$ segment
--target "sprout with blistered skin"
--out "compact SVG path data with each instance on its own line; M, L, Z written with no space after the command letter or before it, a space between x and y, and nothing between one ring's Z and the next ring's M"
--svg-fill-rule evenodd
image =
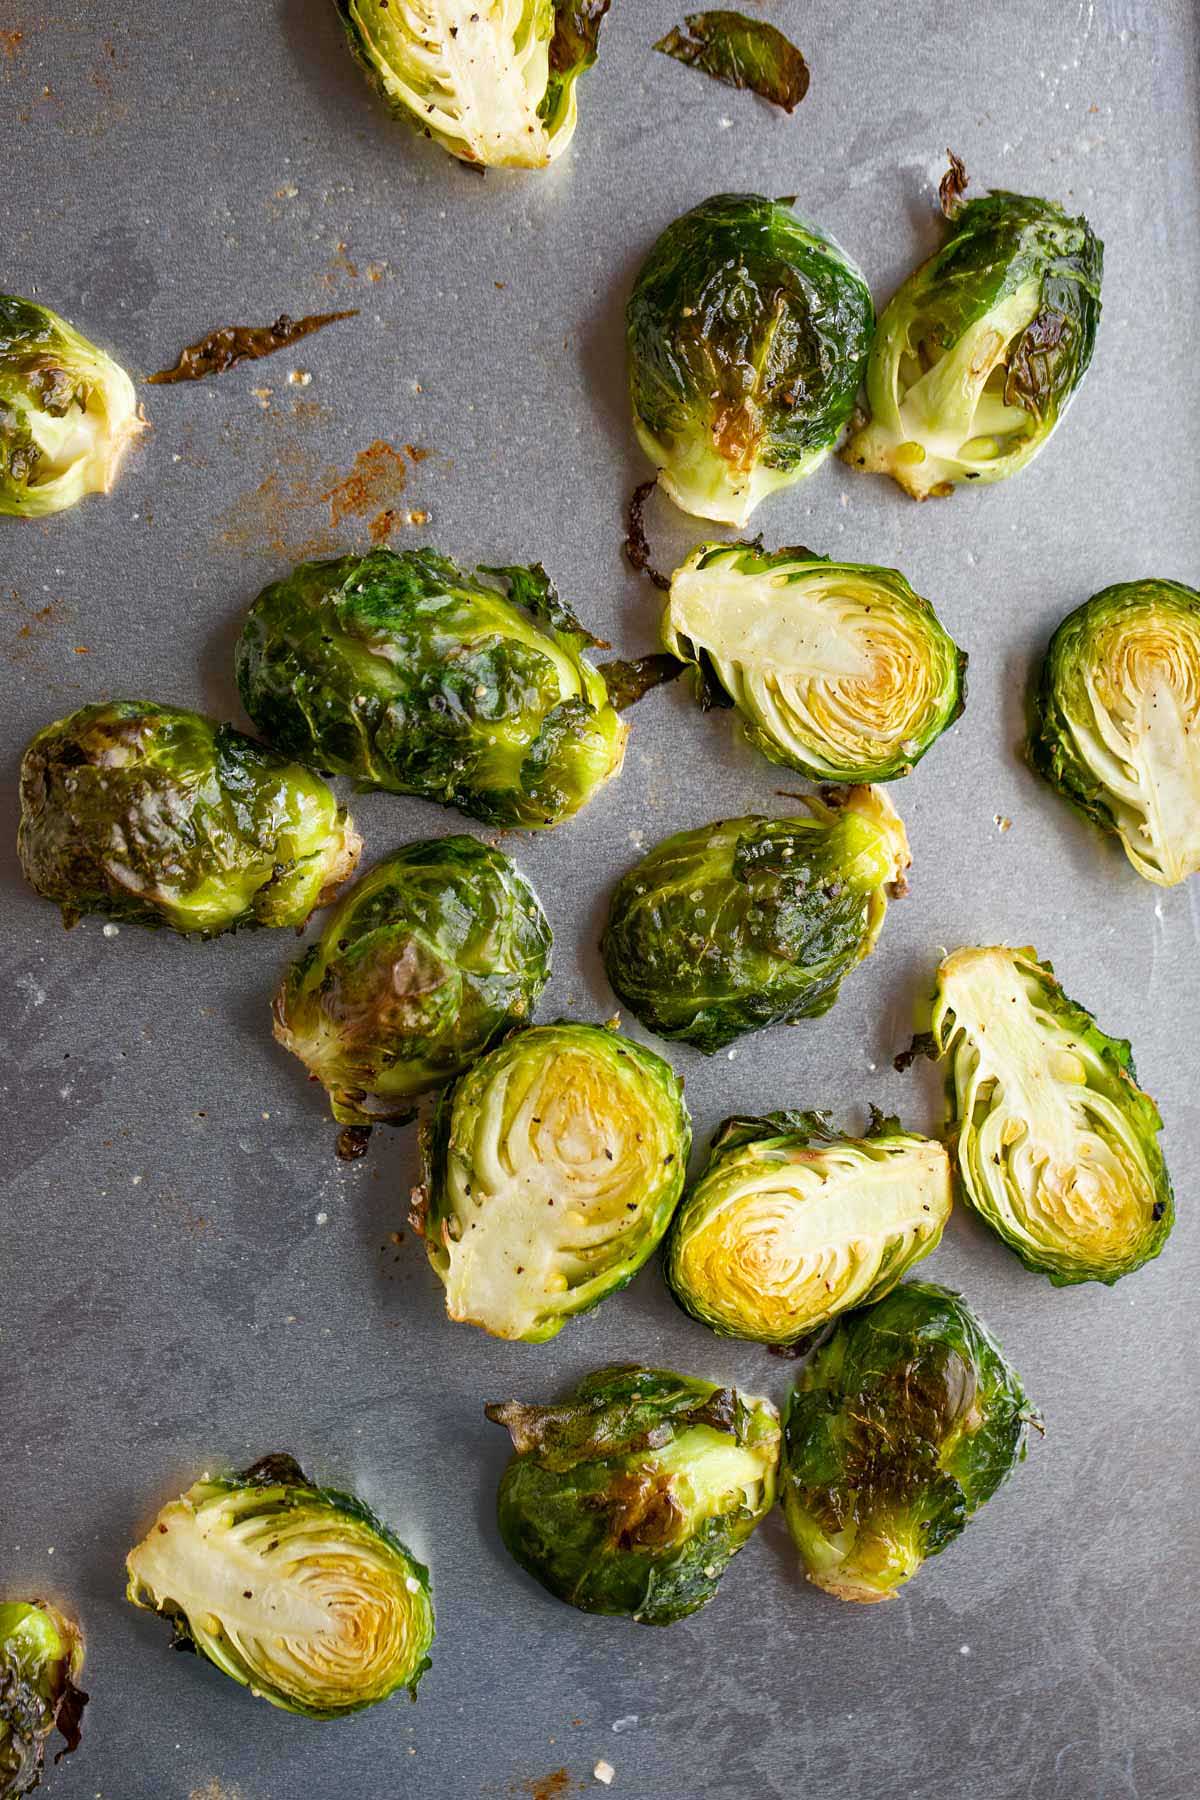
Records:
M882 790L858 787L804 798L810 816L771 818L748 816L677 833L656 846L617 883L601 947L609 980L620 999L648 1029L667 1039L681 1039L710 1054L747 1031L821 1015L832 1006L845 975L874 949L892 893L900 891L911 858L902 821Z
M1029 1425L1039 1423L1017 1375L990 1334L957 1294L936 1285L913 1281L840 1320L798 1377L786 1411L781 1486L786 1521L810 1582L839 1599L871 1603L892 1598L929 1558L950 1544L1024 1457Z
M501 1338L540 1343L554 1337L571 1317L590 1308L629 1282L660 1243L682 1190L692 1135L681 1082L662 1058L609 1028L562 1022L515 1033L440 1095L432 1124L423 1135L424 1182L414 1195L413 1225L423 1234L430 1262L445 1287L447 1313Z
M327 1088L334 1119L354 1126L411 1118L413 1098L457 1076L511 1026L528 1022L548 976L552 932L535 892L508 857L472 837L458 836L411 843L376 865L330 912L319 941L292 965L275 999L275 1035Z
M945 959L938 972L932 1019L933 1050L948 1060L948 1083L958 1164L967 1201L1030 1268L1047 1274L1056 1286L1096 1279L1109 1285L1160 1253L1173 1225L1174 1207L1169 1176L1156 1138L1163 1124L1153 1100L1138 1086L1129 1043L1106 1036L1090 1013L1065 995L1049 964L1040 962L1032 948L963 948Z
M84 1639L80 1628L51 1604L41 1600L29 1602L0 1602L0 1800L15 1800L36 1790L45 1766L46 1743L56 1728L65 1742L55 1761L79 1748L82 1713L89 1697L77 1685L84 1663Z
M791 1344L843 1312L881 1298L920 1260L937 1247L952 1204L950 1162L943 1145L902 1130L897 1120L876 1115L865 1137L838 1134L820 1113L782 1112L759 1118L728 1118L714 1136L708 1164L683 1200L672 1225L665 1258L665 1276L680 1305L719 1334L780 1346Z
M1107 587L1069 615L1053 635L1043 666L1030 747L1032 763L1063 796L1102 829L1117 836L1138 874L1159 885L1174 885L1200 869L1200 592L1168 580L1144 580Z
M621 1365L595 1371L558 1405L534 1405L513 1401L487 1406L486 1415L509 1430L516 1451L500 1483L498 1513L501 1537L513 1558L556 1597L587 1612L628 1615L641 1624L670 1625L713 1600L724 1569L774 1503L780 1434L778 1415L769 1401L663 1370Z
M357 864L361 844L352 822L326 783L306 769L286 762L239 732L193 712L141 702L91 704L41 730L30 743L21 762L19 852L25 875L39 893L60 904L66 924L93 913L208 937L242 925L301 926L315 907L326 904Z
M110 491L128 443L144 428L131 379L119 365L50 309L12 295L0 295L0 514L38 518L69 508L89 493Z
M765 552L760 545L708 543L697 546L672 577L663 623L665 649L693 665L701 704L732 704L743 717L745 736L770 760L821 781L889 781L906 775L963 710L967 659L945 632L931 607L897 571L871 565L832 562L800 547Z
M127 1556L129 1601L173 1621L176 1645L193 1650L276 1708L319 1720L339 1718L377 1704L404 1687L415 1697L435 1633L428 1571L356 1496L313 1485L290 1456L274 1454L238 1475L200 1478L185 1494L162 1508L146 1536Z

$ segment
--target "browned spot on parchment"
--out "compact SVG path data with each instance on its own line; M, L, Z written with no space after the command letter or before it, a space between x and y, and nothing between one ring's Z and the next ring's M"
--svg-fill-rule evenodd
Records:
M20 52L24 39L24 33L20 30L5 30L0 32L0 49L7 60L13 60Z
M358 454L348 475L331 488L325 497L329 503L331 524L337 526L348 517L363 517L389 507L402 495L407 479L407 466L403 453L383 440L376 440Z

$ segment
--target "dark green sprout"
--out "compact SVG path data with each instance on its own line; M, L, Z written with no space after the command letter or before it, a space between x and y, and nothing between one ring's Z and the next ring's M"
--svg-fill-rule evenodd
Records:
M47 1741L56 1728L65 1743L54 1761L79 1748L82 1716L88 1697L77 1685L84 1662L84 1638L78 1626L47 1601L27 1602L0 1602L0 1800L17 1800L38 1788L44 1768Z
M748 89L791 114L809 88L809 71L802 53L778 28L768 22L728 9L716 9L689 14L683 26L675 26L653 47L735 89Z

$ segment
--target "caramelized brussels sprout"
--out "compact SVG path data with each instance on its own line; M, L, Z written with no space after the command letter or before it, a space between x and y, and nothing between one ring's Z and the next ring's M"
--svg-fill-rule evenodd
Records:
M424 1182L414 1195L413 1226L423 1233L430 1262L445 1287L448 1316L477 1325L499 1338L539 1343L555 1336L570 1317L589 1309L629 1282L660 1243L682 1190L692 1135L680 1080L659 1056L608 1028L562 1021L513 1034L440 1095L432 1126L423 1134Z
M307 770L271 754L243 734L196 713L140 701L91 704L39 731L27 748L21 764L19 854L26 877L40 894L60 904L67 925L91 912L208 937L242 925L300 926L316 906L326 904L356 865L362 842L328 785Z
M1144 580L1107 587L1069 615L1053 635L1043 667L1030 746L1032 763L1071 804L1104 830L1117 835L1137 873L1161 886L1174 885L1200 869L1200 592L1168 580Z
M891 780L906 775L964 708L966 657L943 630L931 606L896 571L871 565L832 562L799 547L767 552L755 543L699 545L672 577L663 624L663 643L669 652L695 666L695 683L702 705L734 705L743 717L746 738L770 760L819 780L862 782Z
M414 1698L435 1633L428 1571L356 1496L314 1486L290 1456L271 1455L239 1475L200 1478L184 1495L163 1507L144 1539L129 1553L127 1598L136 1606L171 1619L177 1645L194 1651L276 1708L318 1720L335 1719L370 1707L406 1687Z
M616 884L601 946L608 977L618 997L646 1027L662 1038L684 1040L710 1054L749 1030L817 1016L832 1007L845 974L872 951L883 924L889 894L901 890L910 858L904 826L881 790L859 787L805 798L810 815L782 818L744 817L677 833L654 848Z
M912 1282L840 1320L797 1378L786 1410L781 1485L786 1520L810 1582L840 1599L868 1603L892 1598L926 1560L950 1544L1025 1456L1028 1427L1038 1419L998 1345L959 1296L935 1284Z
M89 1696L77 1687L84 1660L84 1638L78 1626L47 1601L0 1602L0 1800L15 1800L36 1790L45 1766L46 1743L56 1728L65 1742L55 1761L77 1749L81 1739L81 1720Z
M1174 1208L1169 1175L1156 1139L1163 1123L1152 1099L1138 1086L1130 1045L1105 1035L1089 1012L1066 997L1049 964L1040 962L1033 948L989 947L959 949L938 970L932 1020L933 1048L948 1061L948 1084L959 1168L967 1201L1032 1270L1044 1272L1058 1286L1095 1279L1109 1285L1159 1254L1173 1226Z
M516 1451L500 1483L498 1513L501 1536L512 1557L556 1597L587 1612L628 1615L641 1624L670 1625L713 1600L724 1569L774 1503L780 1434L778 1414L767 1400L662 1370L620 1365L589 1374L559 1405L535 1405L514 1401L487 1406L486 1415L509 1430Z

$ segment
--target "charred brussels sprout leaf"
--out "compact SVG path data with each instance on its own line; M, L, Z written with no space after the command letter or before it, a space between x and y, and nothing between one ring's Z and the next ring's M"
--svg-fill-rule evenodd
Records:
M802 479L825 458L850 414L873 329L872 299L860 271L836 244L785 204L751 194L714 197L674 222L662 233L638 277L626 312L633 420L642 446L659 470L659 483L687 513L741 526L765 495Z
M1168 1172L1156 1139L1163 1124L1153 1100L1138 1086L1129 1043L1108 1037L1086 1010L1066 997L1049 964L1039 962L1034 949L997 946L957 950L939 968L932 1023L937 1052L948 1059L948 1084L959 1167L967 1200L1029 1268L1045 1273L1056 1286L1096 1279L1109 1285L1159 1254L1173 1226L1174 1208Z
M519 1032L494 1049L440 1096L432 1124L424 1136L424 1182L414 1196L414 1225L423 1233L429 1259L445 1288L449 1317L477 1325L499 1338L538 1342L553 1338L569 1320L627 1284L660 1243L682 1190L691 1137L681 1081L659 1056L608 1028L563 1022Z
M917 595L897 571L870 565L831 562L803 549L785 548L771 554L752 544L706 544L697 547L673 576L663 623L663 642L671 653L693 663L702 704L727 696L745 720L745 735L768 759L821 781L889 781L907 774L963 709L966 659L941 626L929 602Z
M786 1520L810 1581L840 1599L863 1602L889 1599L927 1560L948 1546L1024 1457L1028 1425L1037 1421L1016 1373L960 1297L937 1285L913 1281L875 1304L842 1318L797 1379L786 1412L781 1483Z
M508 857L471 837L458 836L409 844L375 866L331 911L319 941L292 965L275 1000L275 1035L326 1087L335 1119L352 1126L410 1117L414 1097L455 1077L512 1025L528 1022L548 976L552 932L535 892Z
M1071 218L1052 202L1002 191L960 205L958 182L943 184L952 223L945 245L906 280L881 315L867 370L870 421L847 443L842 456L853 466L890 475L915 499L948 494L961 481L1001 481L1025 466L1046 443L1090 364L1099 318L1103 249L1084 218Z
M84 914L96 913L209 937L244 924L299 926L353 872L361 845L352 823L325 782L302 767L285 762L245 736L196 713L139 701L88 705L36 734L21 764L19 852L25 874L37 892L59 904L68 925Z
M0 1800L15 1800L36 1790L45 1766L46 1742L56 1728L65 1742L55 1760L79 1748L82 1713L89 1697L77 1687L84 1660L84 1638L79 1628L49 1603L43 1602L0 1602Z
M134 1605L163 1615L174 1623L176 1647L193 1649L239 1683L280 1709L324 1721L366 1709L405 1687L415 1696L435 1633L428 1571L356 1496L314 1486L290 1457L277 1454L239 1475L199 1479L183 1496L163 1507L145 1538L129 1553L127 1597Z
M541 1406L512 1401L486 1407L487 1416L509 1430L516 1451L499 1489L499 1528L509 1554L553 1595L587 1612L629 1615L642 1624L669 1625L712 1601L725 1567L774 1502L780 1433L778 1416L769 1402L665 1371L629 1366L604 1368L587 1376L561 1404Z
M304 564L262 592L250 611L237 648L237 675L243 702L261 732L283 752L371 786L441 801L491 825L550 828L576 812L621 766L628 729L613 707L602 675L584 653L596 642L567 609L540 565L467 575L435 551L377 552ZM483 578L491 573L506 583L506 593Z
M819 1015L832 1007L845 974L874 949L891 892L901 887L910 859L903 823L882 791L855 788L805 799L811 815L774 819L750 816L683 831L663 841L619 881L613 895L601 948L610 982L621 1000L647 1028L666 1039L682 1039L710 1054L747 1031Z
M880 1298L939 1243L953 1201L949 1158L940 1144L904 1131L896 1120L877 1117L866 1137L855 1138L833 1131L822 1114L783 1112L757 1119L729 1118L715 1134L708 1165L681 1204L671 1228L664 1272L673 1292L685 1310L722 1335L787 1346L841 1313Z
M56 313L16 296L0 294L0 514L37 518L69 508L91 492L109 492L129 441L143 428L132 382L124 370Z
M1104 830L1117 835L1138 874L1160 885L1174 885L1200 869L1200 593L1173 581L1146 580L1107 587L1067 617L1053 636L1044 663L1030 748L1033 764L1064 797Z
M533 169L545 167L568 146L577 124L576 81L596 60L599 31L611 0L358 0L335 0L351 49L387 104L455 157L468 164Z
M805 60L795 45L776 26L731 10L719 9L689 14L683 26L675 26L653 47L735 89L749 89L791 114L807 93L810 76Z

